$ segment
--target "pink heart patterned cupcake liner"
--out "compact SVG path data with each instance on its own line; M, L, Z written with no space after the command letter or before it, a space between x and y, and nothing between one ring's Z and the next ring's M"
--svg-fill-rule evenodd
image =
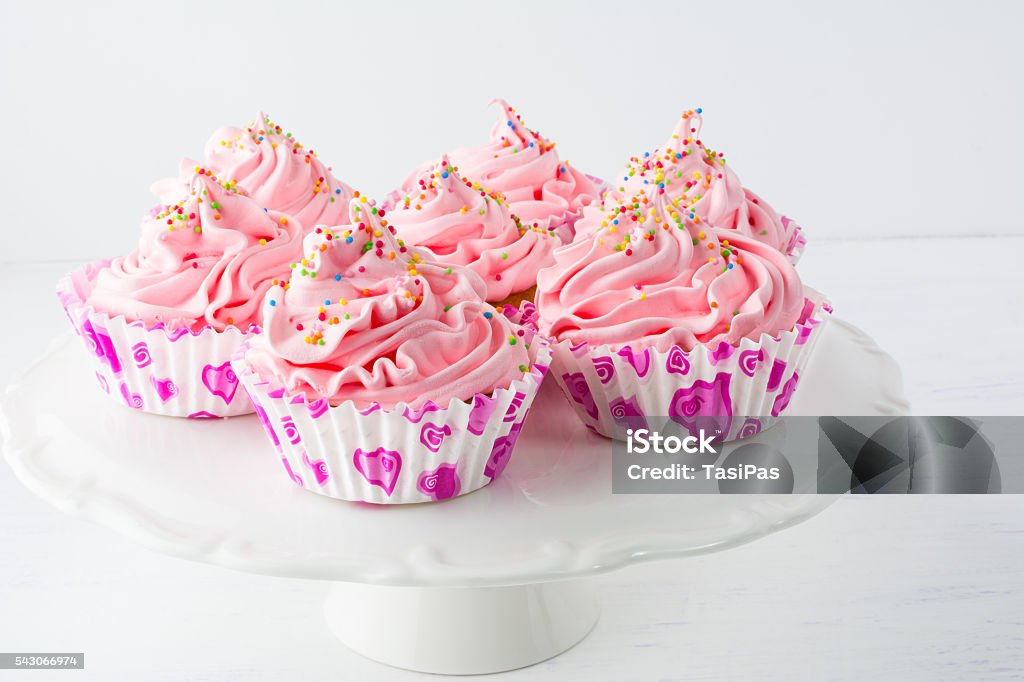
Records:
M66 275L58 282L57 295L75 331L81 339L94 365L95 373L100 388L114 400L132 409L173 417L212 418L235 416L253 412L253 408L230 364L231 355L248 336L260 332L255 324L246 330L230 327L221 333L209 326L197 332L186 328L167 329L162 325L148 327L140 321L129 321L123 316L110 316L96 310L85 303L97 274L111 262L107 260L90 263Z
M245 360L245 345L238 349L232 363L288 475L295 484L307 490L336 499L383 504L399 504L438 501L463 495L488 485L505 470L532 403L552 361L549 343L537 334L530 342L531 366L509 386L486 394L476 394L469 402L453 398L446 406L429 402L415 409L402 402L391 409L375 404L358 408L351 400L332 406L323 397L310 402L304 395L291 396L261 378ZM514 309L505 313L516 318Z
M799 384L800 376L833 309L818 293L806 290L805 306L795 328L775 336L763 334L758 341L743 339L738 346L722 343L713 348L701 344L688 352L675 345L664 353L651 348L625 347L614 349L606 345L572 344L567 341L552 343L552 375L580 419L592 431L608 437L625 440L627 429L650 428L651 423L658 424L666 417L695 434L701 429L720 432L723 441L749 437L772 425L786 410Z

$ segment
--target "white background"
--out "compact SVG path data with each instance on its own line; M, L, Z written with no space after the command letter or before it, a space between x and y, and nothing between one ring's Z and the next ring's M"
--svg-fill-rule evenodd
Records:
M811 239L1024 233L1024 216L1015 199L1024 182L1024 89L1022 85L1024 2L859 2L842 3L636 2L262 2L5 2L0 19L3 155L0 165L4 239L0 260L116 256L135 244L139 219L153 203L147 189L154 179L175 174L180 156L198 157L209 134L221 125L247 125L261 108L315 151L347 183L376 196L394 187L413 166L455 146L482 143L498 113L486 103L503 96L519 110L527 124L557 141L560 153L587 172L613 178L627 158L667 139L682 109L705 108L704 140L724 153L745 184L811 230Z
M834 300L838 315L864 328L901 364L913 409L922 414L1024 414L1024 368L1017 345L1024 334L1024 273L1016 253L1024 248L1022 86L1024 3L532 3L186 3L18 3L0 0L0 312L0 384L8 383L65 323L53 295L54 280L75 262L122 253L133 246L152 180L173 173L182 154L196 156L216 126L246 124L262 108L333 165L339 178L374 195L389 189L413 165L454 146L482 142L498 112L485 106L491 97L504 96L580 168L611 178L627 156L664 141L682 108L704 107L706 143L724 152L745 183L805 226L811 241L799 271ZM1020 675L1024 669L1024 496L1003 497L845 500L802 526L738 550L693 560L654 564L604 577L604 616L591 637L563 656L503 680L782 679L953 679ZM85 679L410 680L418 677L365 662L330 638L320 619L322 584L245 575L147 553L99 527L59 514L24 490L5 466L0 466L0 650L87 651ZM0 679L67 679L73 673L0 673Z

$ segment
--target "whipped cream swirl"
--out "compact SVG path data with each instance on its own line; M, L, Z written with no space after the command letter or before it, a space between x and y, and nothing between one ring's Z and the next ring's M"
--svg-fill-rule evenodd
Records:
M528 347L518 328L482 300L486 289L478 276L468 269L429 262L397 238L383 211L364 200L353 202L350 224L338 229L319 227L305 239L305 258L295 264L290 282L271 289L264 307L264 333L253 340L244 357L263 380L311 400L326 398L334 405L350 400L361 407L376 403L387 409L403 402L415 408L429 401L445 406L453 399L464 400L508 386L525 372L530 362Z
M207 169L202 169L190 180L188 197L143 221L138 248L125 256L116 258L98 274L86 302L99 311L144 322L148 326L163 325L166 329L186 327L196 331L208 326L220 331L231 325L244 329L259 323L260 301L276 280L288 276L290 263L301 255L301 224L292 216L262 208L231 181L221 181Z
M211 170L223 180L238 183L261 207L290 214L309 230L319 224L337 225L347 221L349 205L353 197L353 189L334 177L330 169L322 163L313 150L305 147L263 113L259 113L255 121L246 128L226 127L217 130L206 143L203 166ZM153 185L153 191L167 204L178 199L185 183L200 164L187 158L180 163L179 178L159 181Z
M503 196L461 176L460 171L445 156L436 164L428 168L399 192L395 207L389 215L400 236L408 243L420 248L434 260L468 267L482 278L487 288L486 299L495 303L535 286L538 270L553 263L553 250L561 243L552 232L525 225L511 212Z
M653 199L641 193L611 209L602 219L608 226L598 228L590 238L581 238L555 251L555 264L539 273L537 303L540 331L555 339L618 346L637 344L665 351L675 344L688 351L698 344L737 343L743 338L757 339L764 333L773 335L794 326L804 303L803 288L796 271L782 253L743 234L710 226L680 198L670 200L665 193L655 193Z
M662 193L718 228L736 231L783 252L789 249L797 225L781 218L768 203L743 186L732 168L727 165L723 154L707 148L700 138L702 119L699 109L684 112L669 140L657 150L629 159L625 172L606 195L603 207L605 211L616 208L642 192L648 195ZM591 207L576 224L576 234L585 237L603 224L603 212Z

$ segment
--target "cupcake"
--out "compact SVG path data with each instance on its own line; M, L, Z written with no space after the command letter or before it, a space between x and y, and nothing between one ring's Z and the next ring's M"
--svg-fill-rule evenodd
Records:
M500 310L506 305L519 307L523 301L532 301L536 287L536 277L540 269L553 263L553 249L562 243L552 232L524 225L510 210L502 194L482 189L479 184L463 178L446 156L426 169L407 186L402 188L398 198L390 202L389 217L399 236L407 243L420 249L430 260L467 267L481 277L486 288L485 300L494 304Z
M228 361L242 340L257 330L261 317L260 301L277 279L288 276L290 264L302 254L301 224L292 217L260 207L232 182L222 182L203 168L190 180L187 197L143 222L138 249L125 256L87 265L60 280L57 293L72 323L94 358L97 378L104 391L130 407L164 415L195 418L232 416L253 411Z
M382 211L363 200L352 205L351 224L335 229L319 227L305 239L305 258L295 265L290 282L271 288L264 306L264 332L246 343L235 356L233 365L292 481L306 489L335 498L389 504L443 500L473 491L502 474L551 358L546 342L498 313L483 300L485 286L477 275L468 269L426 261L396 238Z
M248 128L225 127L216 131L207 142L202 165L186 158L181 162L179 177L155 182L151 190L166 203L176 202L197 167L201 165L222 179L240 185L260 207L293 215L308 230L319 224L337 225L347 220L349 204L353 197L352 189L332 175L331 170L322 163L312 149L308 149L261 112Z
M686 209L721 229L732 230L768 245L788 255L794 264L798 261L806 242L800 229L793 221L776 213L770 205L753 192L743 187L737 175L726 163L723 153L708 149L700 139L701 109L684 112L671 137L661 148L630 159L625 172L607 193L602 208L587 209L577 225L577 231L582 235L590 235L599 227L605 226L604 214L620 207L628 208L628 203L636 194L662 191L680 207Z
M581 172L559 158L554 143L524 125L519 116L505 101L495 100L502 108L502 115L491 131L491 140L483 146L456 149L448 155L452 163L459 168L462 176L473 182L505 196L510 210L527 228L555 232L563 242L571 240L575 223L584 207L598 203L606 186L603 182ZM403 188L415 187L424 170L432 163L415 170L403 184Z
M623 438L628 428L646 428L652 417L666 417L691 430L714 429L727 439L754 434L786 410L811 351L832 308L813 292L806 291L788 258L772 247L739 231L716 228L688 208L684 199L655 190L652 197L640 193L603 217L607 225L555 251L555 264L538 275L537 325L552 342L554 377L585 425L604 436Z

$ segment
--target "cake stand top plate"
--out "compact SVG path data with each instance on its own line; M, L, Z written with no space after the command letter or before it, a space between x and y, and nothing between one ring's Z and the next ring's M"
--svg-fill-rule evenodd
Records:
M74 336L57 338L46 355L9 388L2 405L3 453L20 480L35 493L60 509L103 524L159 552L263 574L379 584L433 586L488 586L532 583L609 571L634 562L703 553L739 545L810 517L832 502L832 497L811 495L612 495L610 442L586 430L550 380L542 388L510 464L500 480L479 491L444 503L390 506L344 503L294 487L254 416L217 420L183 420L132 412L99 394L91 371ZM824 332L789 411L793 414L896 415L908 412L897 365L860 330L835 319Z

